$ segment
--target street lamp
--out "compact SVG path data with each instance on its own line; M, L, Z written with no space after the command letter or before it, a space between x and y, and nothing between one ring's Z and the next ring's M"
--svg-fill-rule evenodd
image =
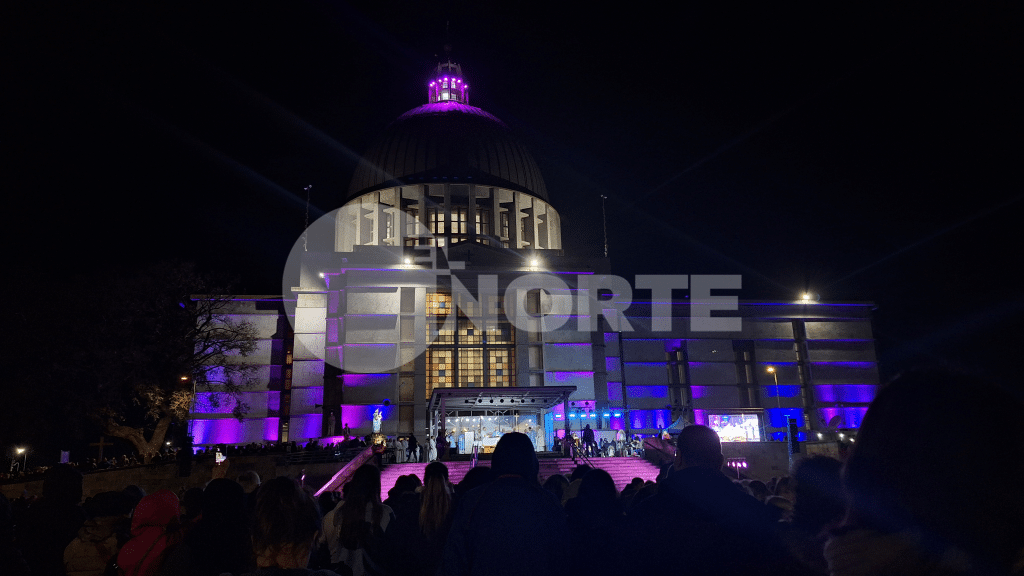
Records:
M16 448L16 453L19 455L23 455L23 465L22 469L24 473L27 473L27 458L28 452L27 448L21 447Z
M188 434L189 438L193 438L194 430L194 417L196 409L196 384L193 378L192 385L192 390L189 415L188 416ZM180 376L180 381L184 383L190 379L188 375Z
M776 368L773 366L767 366L767 372L773 375L776 388L777 407L781 408L781 404L780 395L779 385Z

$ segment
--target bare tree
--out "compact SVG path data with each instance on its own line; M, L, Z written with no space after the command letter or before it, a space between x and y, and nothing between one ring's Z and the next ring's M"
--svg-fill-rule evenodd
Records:
M233 301L224 287L209 276L197 273L192 265L172 263L154 266L137 277L129 279L115 292L120 295L107 311L110 320L103 343L110 348L102 354L104 381L100 383L96 413L108 434L129 440L146 460L161 449L172 422L184 423L189 418L198 390L216 390L205 396L215 407L232 402L232 413L240 419L250 408L241 400L241 392L253 385L253 367L243 360L256 349L256 329L250 322L234 320L231 315Z

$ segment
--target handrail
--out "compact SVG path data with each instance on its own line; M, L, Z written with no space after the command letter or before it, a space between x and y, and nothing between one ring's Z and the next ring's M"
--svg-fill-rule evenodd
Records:
M319 497L323 492L339 488L354 474L355 470L373 457L375 452L375 446L369 445L355 457L342 467L338 472L333 475L331 479L315 492L314 496Z
M473 448L471 462L471 469L477 466L479 459L479 446L474 443Z

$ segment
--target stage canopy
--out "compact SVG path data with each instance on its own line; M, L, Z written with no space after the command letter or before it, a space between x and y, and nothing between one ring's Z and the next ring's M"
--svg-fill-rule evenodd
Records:
M434 388L427 407L430 414L443 408L447 411L458 410L546 410L568 401L570 395L577 390L575 386L544 386L540 387L452 388Z

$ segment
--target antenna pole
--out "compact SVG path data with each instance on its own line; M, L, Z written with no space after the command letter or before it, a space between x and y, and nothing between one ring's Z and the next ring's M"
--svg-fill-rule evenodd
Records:
M605 207L607 196L602 194L600 196L602 203L602 218L603 228L604 250L604 257L607 258L608 256L608 241L607 228L606 207Z
M305 225L303 233L303 239L304 251L308 251L308 246L307 242L308 238L309 218L310 192L312 185L307 185L304 189L307 194L306 200L305 221Z

